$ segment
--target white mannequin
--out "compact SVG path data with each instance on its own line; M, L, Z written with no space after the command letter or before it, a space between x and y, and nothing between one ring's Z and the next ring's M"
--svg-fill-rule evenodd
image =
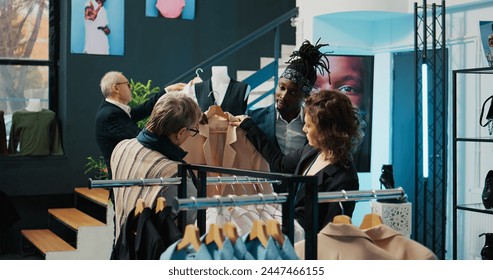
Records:
M217 105L221 105L223 101L228 87L231 80L228 74L228 70L227 66L212 66L211 69L212 74L211 79L212 90L216 101ZM247 99L250 91L250 86L248 85L246 90L245 99Z
M228 74L228 70L227 66L215 66L211 67L211 69L212 74L211 79L211 83L213 92L217 105L221 105L224 98L231 79Z
M26 108L27 111L36 112L38 112L42 110L41 101L41 99L29 99L28 104Z

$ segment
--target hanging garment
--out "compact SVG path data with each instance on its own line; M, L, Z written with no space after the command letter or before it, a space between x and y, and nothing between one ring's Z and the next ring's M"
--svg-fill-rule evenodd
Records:
M31 156L64 155L61 143L57 119L54 111L44 109L38 112L33 112L24 110L13 112L8 149L11 155ZM19 151L17 152L18 147L19 147Z
M223 101L219 104L215 104L215 99L213 94L209 94L214 90L210 79L200 83L194 85L195 92L199 106L203 112L206 112L211 105L219 105L224 111L229 113L235 116L238 115L242 115L245 113L247 106L247 102L246 95L248 88L248 84L238 81L231 79L225 94Z
M267 243L265 247L261 244L260 240L256 238L252 240L249 240L250 236L250 232L249 234L243 235L242 238L248 252L252 255L254 259L259 260L281 260L283 259L279 251L279 248L275 241L272 237L268 237Z
M223 118L215 115L210 118L208 124L203 124L199 125L200 133L194 137L189 137L180 147L189 153L183 158L187 162L193 164L203 164L207 165L250 170L269 171L268 163L265 160L246 137L245 131L240 128L229 125L229 119L234 117L227 112L228 119ZM235 185L233 194L231 185L217 185L219 186L208 185L207 195L210 196L217 194L221 195L234 194L241 195L246 194L256 194L259 188L253 188L251 184ZM272 193L272 187L268 184L264 183L262 188L265 193ZM209 173L208 176L217 176L222 175L215 173Z
M357 227L351 224L336 224L331 222L322 229L317 236L317 260L395 260L396 258L388 252L377 246L373 240L361 230ZM300 259L305 259L305 240L298 242L294 245L296 253Z
M294 249L294 247L285 234L284 236L284 243L281 245L276 241L272 238L271 238L275 243L279 250L279 254L282 260L299 260L299 258L296 253Z
M121 226L121 232L116 239L111 255L110 259L115 260L135 260L135 233L137 226L138 218L134 216L135 211L131 211L128 215L126 219Z
M246 247L242 238L237 238L233 245L232 241L228 238L226 238L223 244L223 248L220 252L221 260L255 260L251 254L247 251Z
M181 239L180 239L167 248L160 256L160 260L213 260L205 244L201 243L199 250L196 252L192 245L190 245L180 250L177 250L177 245L180 243Z
M168 206L158 213L155 213L155 211L150 211L153 213L152 217L152 221L163 241L165 249L178 240L182 238L182 233L178 227L175 221L177 216L172 211L172 207Z
M413 240L406 237L384 224L381 224L362 231L365 233L374 241L376 245L392 255L394 257L399 260L437 260L436 255L429 249L425 246Z

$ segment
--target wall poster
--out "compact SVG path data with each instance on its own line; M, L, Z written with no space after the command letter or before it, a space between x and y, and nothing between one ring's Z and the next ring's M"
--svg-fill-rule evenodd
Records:
M124 1L88 0L71 0L71 53L80 54L109 55L124 55Z

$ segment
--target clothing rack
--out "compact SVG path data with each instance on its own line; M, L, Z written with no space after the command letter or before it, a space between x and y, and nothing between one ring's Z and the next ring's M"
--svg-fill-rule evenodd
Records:
M97 188L106 187L142 186L161 185L167 184L187 186L187 172L194 171L198 174L197 197L187 197L186 188L178 188L178 197L173 202L173 208L179 211L179 224L184 228L186 221L185 212L180 210L197 209L197 221L201 234L205 233L205 209L209 207L234 206L253 204L282 204L282 230L293 243L294 229L294 201L297 185L301 183L307 186L304 200L306 221L305 228L305 260L317 260L317 246L318 208L318 203L353 201L367 201L375 199L395 199L406 203L407 196L402 188L378 190L327 192L317 193L317 187L320 183L320 179L315 176L303 176L280 173L276 173L201 165L183 164L178 166L178 178L158 178L150 179L144 178L132 180L89 180L89 187ZM231 196L212 198L206 198L206 185L217 183L237 184L248 183L274 183L274 194L261 194L245 196ZM231 177L220 176L216 177L207 177L207 172L235 175Z
M294 240L294 205L296 190L299 183L307 185L307 191L305 197L305 204L308 205L318 204L316 193L317 187L320 183L320 179L315 176L303 176L290 174L228 168L212 166L191 164L181 164L178 169L178 175L183 178L188 172L196 172L198 177L197 196L195 203L205 199L205 201L215 201L217 206L219 201L233 205L233 200L229 197L224 197L219 200L215 198L207 198L206 192L207 178L207 172L221 174L225 174L237 176L244 176L269 180L280 181L280 183L273 186L274 192L279 194L277 197L277 203L282 203L282 231L289 239L292 243ZM305 227L305 235L315 236L306 241L305 246L307 259L316 259L316 233L318 213L310 211L312 207L307 207L307 215L313 219L307 219ZM206 215L205 208L199 208L197 211L197 224L202 235L206 232ZM276 203L276 196L264 194L262 196L256 195L251 195L257 200L257 204L270 202L271 203ZM180 188L178 197L181 199L188 197L181 192L186 192L185 188ZM185 211L180 211L178 216L185 218ZM235 201L240 197L235 197ZM189 201L193 205L194 201ZM243 199L248 200L248 198Z
M143 178L139 179L119 180L97 180L89 179L88 188L109 188L118 187L141 186L148 186L171 185L177 185L181 184L181 177L176 177L172 178ZM258 178L246 176L239 176L226 177L219 176L215 177L207 177L207 185L218 184L246 184L250 183L255 184L268 183L275 184L279 184L282 182L279 180L270 180L262 178Z
M225 197L202 197L198 198L194 197L178 199L177 197L173 202L172 206L175 211L206 209L212 207L224 207L271 203L275 204L279 203L283 203L287 201L287 194L275 194L261 194L242 196L229 195ZM360 201L374 199L395 199L405 201L407 197L403 189L399 187L396 189L357 191L322 192L318 194L318 203L333 202Z
M262 194L243 196L234 196L230 195L225 197L204 197L176 198L173 202L172 206L175 211L192 210L206 209L212 207L224 207L273 203L271 204L282 204L287 202L289 194L284 193L280 194L275 193L273 194ZM316 224L316 220L318 215L318 203L332 202L361 201L366 201L374 199L395 199L398 201L407 202L407 196L401 187L395 189L375 190L351 191L346 191L310 193L311 198L317 197L318 202L311 205L313 207L306 207L306 216L311 218L313 224ZM317 259L317 232L313 231L308 231L308 226L305 235L305 259ZM283 212L283 220L284 218L284 211Z

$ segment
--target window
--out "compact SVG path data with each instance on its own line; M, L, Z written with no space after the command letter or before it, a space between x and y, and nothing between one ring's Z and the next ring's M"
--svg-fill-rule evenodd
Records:
M11 125L10 121L13 113L26 107L29 99L39 99L43 108L56 111L56 105L49 101L57 100L57 75L56 63L58 59L58 9L53 0L0 0L0 110L4 111L7 134L8 139Z

